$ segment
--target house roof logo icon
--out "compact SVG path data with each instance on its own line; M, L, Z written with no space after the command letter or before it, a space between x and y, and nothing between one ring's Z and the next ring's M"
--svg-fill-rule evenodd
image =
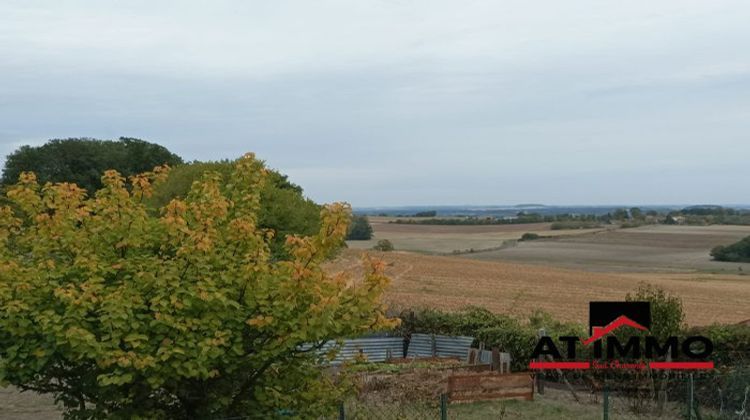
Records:
M622 327L627 326L640 330L647 331L648 329L624 315L622 315L604 327L593 327L593 334L587 339L582 339L583 345L588 345L598 340L617 329Z
M590 337L586 339L582 339L583 345L588 345L600 339L610 333L625 326L646 332L651 326L651 318L650 303L637 301L630 302L618 301L591 301L589 307L589 317Z

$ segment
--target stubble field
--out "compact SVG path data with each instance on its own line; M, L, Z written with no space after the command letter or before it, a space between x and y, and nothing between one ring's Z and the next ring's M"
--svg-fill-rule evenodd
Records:
M467 252L471 250L484 250L502 247L506 241L519 239L526 232L555 237L602 231L603 229L569 230L550 230L550 223L540 223L497 225L426 225L389 223L397 219L386 217L370 217L369 219L374 231L374 238L367 241L349 241L349 247L356 249L369 249L380 239L389 239L397 249L401 250L432 254L449 254L455 252Z
M527 264L474 260L457 257L423 255L405 252L384 253L367 251L369 255L381 258L387 263L386 273L393 279L386 298L390 306L397 309L404 308L425 307L455 310L470 305L481 306L496 312L513 314L523 319L537 309L542 309L563 320L587 322L588 302L594 300L621 300L641 282L647 282L661 287L680 296L683 301L688 323L692 325L705 325L715 323L736 323L750 318L750 277L738 275L720 275L704 273L603 273ZM335 272L346 271L356 276L362 276L360 262L363 251L346 250L329 269Z
M398 308L421 306L454 310L470 305L482 306L494 311L526 317L536 309L542 309L561 319L586 322L589 300L621 300L642 282L656 285L682 297L688 324L734 323L750 319L750 265L712 261L708 252L713 246L732 243L750 234L750 226L648 226L631 229L611 229L591 231L549 231L549 225L454 226L397 225L384 223L373 223L376 239L390 238L396 247L397 252L385 253L366 252L384 259L393 282L387 296L388 302ZM330 268L335 271L349 271L359 274L358 263L364 244L352 241L349 247ZM438 249L459 249L470 241L481 242L485 248L499 247L495 250L467 253L458 256L428 255ZM529 230L545 235L562 232L561 236L532 241L516 242L500 247L505 240L517 238ZM414 252L404 252L399 243L409 244Z
M503 249L466 255L465 257L487 261L511 261L552 266L560 266L591 271L638 272L678 272L695 271L732 274L750 273L750 263L732 263L713 261L710 256L710 251L714 246L730 244L750 235L750 226L680 226L652 225L636 228L611 230L524 242Z

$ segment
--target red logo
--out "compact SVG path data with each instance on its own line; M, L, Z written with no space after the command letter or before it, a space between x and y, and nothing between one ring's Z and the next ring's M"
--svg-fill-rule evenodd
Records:
M549 369L583 370L590 369L653 369L706 370L714 368L714 362L704 360L713 352L713 344L708 338L700 336L687 337L679 346L678 337L671 337L660 343L655 337L647 335L643 344L640 335L631 336L624 345L618 338L610 333L626 326L641 331L648 331L651 324L650 313L650 306L648 302L590 302L590 325L591 337L583 338L565 336L557 338L567 346L565 361L551 337L542 336L534 349L529 367L534 370ZM587 347L593 344L593 360L571 360L576 358L578 342ZM688 359L701 359L697 360L675 362L670 359L677 359L680 352ZM664 361L648 361L643 359L658 359L664 357ZM607 352L605 356L602 345L606 341ZM629 362L621 361L618 356L632 360ZM695 349L695 343L701 344L700 349Z
M594 332L592 336L585 340L581 339L584 345L588 345L600 339L605 336L609 333L623 326L629 326L637 329L645 331L649 329L639 324L631 319L624 315L622 315L604 327L593 327Z

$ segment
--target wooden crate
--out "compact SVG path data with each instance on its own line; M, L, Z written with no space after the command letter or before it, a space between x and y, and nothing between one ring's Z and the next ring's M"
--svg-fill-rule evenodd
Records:
M533 382L531 374L527 373L503 374L496 372L469 375L455 375L448 377L447 394L450 402L469 402L485 400L510 399L518 399L533 400Z

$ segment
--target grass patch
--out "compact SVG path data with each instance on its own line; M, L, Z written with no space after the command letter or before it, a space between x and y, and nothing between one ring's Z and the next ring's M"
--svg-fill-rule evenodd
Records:
M558 401L535 395L536 401L513 400L480 402L468 404L453 404L448 407L448 419L476 420L485 419L518 419L522 420L543 419L565 419L600 420L602 415L602 407L598 404L583 404Z

